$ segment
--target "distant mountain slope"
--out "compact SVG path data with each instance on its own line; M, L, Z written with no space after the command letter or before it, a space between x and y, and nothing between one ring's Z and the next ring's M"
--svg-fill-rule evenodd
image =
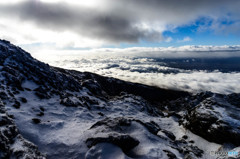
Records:
M11 116L11 124L16 124L24 142L28 140L36 145L27 147L27 152L40 157L46 156L48 158L96 158L100 157L105 158L181 158L204 158L209 157L209 151L218 149L224 142L229 142L238 146L239 142L232 142L235 138L218 142L207 137L204 131L197 131L196 126L195 117L192 121L192 111L201 109L205 110L210 108L205 108L198 105L208 99L204 97L200 94L193 96L186 92L173 90L167 90L149 86L122 81L117 79L104 77L88 72L79 72L72 70L65 70L60 68L52 67L31 57L31 55L20 48L15 46L7 41L0 40L0 97L6 106L0 105ZM229 102L227 96L218 96L217 101L223 100L234 104L227 105L238 112L238 99L236 98ZM0 145L4 148L0 150L0 155L4 154L11 155L15 154L1 140ZM239 136L238 125L228 124L236 133L237 140ZM197 134L209 140L208 141L188 131L185 127ZM210 110L219 111L222 109L215 109L215 104L210 104L213 108ZM226 121L226 118L221 118L223 122L229 123L233 120ZM0 125L2 131L9 125ZM20 158L28 158L21 154ZM5 120L0 117L0 123ZM210 141L217 142L218 144L208 142ZM212 135L219 129L216 128ZM213 98L215 94L208 96ZM190 102L194 103L187 107ZM204 114L199 116L204 118ZM37 147L41 153L37 152ZM221 115L216 117L220 119ZM240 119L234 118L235 121ZM26 154L24 150L22 154Z

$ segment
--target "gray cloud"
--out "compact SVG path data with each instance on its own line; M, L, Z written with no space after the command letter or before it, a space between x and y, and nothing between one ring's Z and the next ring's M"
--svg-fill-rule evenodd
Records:
M0 13L5 16L18 17L21 21L25 21L32 22L39 26L43 28L52 30L57 31L73 31L79 34L95 38L103 39L109 41L120 42L124 41L129 42L136 42L141 39L146 39L151 41L160 40L162 38L160 33L152 31L144 30L135 26L130 22L128 18L123 17L113 14L102 12L95 9L85 8L81 7L77 7L64 3L57 4L38 2L30 0L32 1L27 1L17 4L10 5L4 6L0 6Z
M94 8L88 8L72 5L65 3L46 3L39 1L26 0L26 1L8 5L1 5L0 10L1 16L7 16L11 18L19 18L20 21L33 23L39 27L55 31L72 31L80 35L83 35L91 38L114 42L137 42L142 39L152 41L160 41L165 38L160 33L167 29L173 29L178 26L192 23L197 19L205 16L219 23L223 17L230 19L228 20L238 21L234 25L226 26L218 26L221 31L238 32L240 31L239 26L240 14L238 6L240 6L240 1L238 0L190 0L139 0L123 0L119 1L105 0L98 0L99 6ZM215 24L209 27L217 26Z

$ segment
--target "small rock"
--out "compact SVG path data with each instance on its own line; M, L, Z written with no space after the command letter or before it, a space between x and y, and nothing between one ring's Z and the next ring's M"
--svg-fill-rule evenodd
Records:
M97 113L101 116L105 116L104 115L102 112L99 112Z
M23 88L28 91L33 91L29 88Z
M19 109L21 105L20 102L16 101L15 102L13 105L13 107L16 107L14 108Z
M182 138L186 140L187 138L188 140L188 136L187 135L183 135Z
M42 112L40 112L36 115L39 116L43 116L45 114Z
M119 117L117 118L106 118L100 121L99 121L92 125L90 129L92 129L100 126L104 126L108 129L116 131L117 130L122 130L122 127L126 126L130 126L131 124L131 120L125 118Z
M0 97L3 101L4 100L8 99L8 96L5 92L1 91L0 93Z
M161 130L166 136L173 140L177 139L176 138L174 134L173 133L166 130Z
M44 88L41 86L33 90L35 91L35 95L39 97L41 99L50 99L51 98L48 93L48 90Z
M23 97L20 97L21 102L23 103L27 103L27 99Z
M201 157L204 152L204 151L200 149L196 146L190 146L191 150L197 157Z
M43 113L45 110L41 105L39 108Z
M176 139L176 143L181 144L187 144L186 140L182 138L183 139L177 140Z
M176 159L177 158L175 154L168 150L163 150L167 155L169 159Z
M42 121L41 120L37 118L34 118L32 119L33 123L38 124Z
M158 124L153 121L147 122L146 123L139 120L134 120L137 122L141 124L147 128L149 132L150 132L155 135L157 135L157 134L161 129L158 125Z

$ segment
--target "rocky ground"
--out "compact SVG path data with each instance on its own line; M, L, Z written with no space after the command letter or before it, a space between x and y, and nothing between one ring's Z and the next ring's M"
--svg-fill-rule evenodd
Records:
M240 124L239 120L240 108L240 94L221 95L208 92L192 95L186 92L173 90L167 90L123 81L86 72L80 72L53 67L32 58L30 54L6 41L0 40L0 96L1 100L0 133L0 157L5 158L85 158L91 159L100 157L111 159L115 158L211 158L210 151L216 151L235 148L240 145Z
M30 158L43 159L46 157L40 153L37 148L37 146L23 138L21 134L19 132L12 118L12 116L7 114L5 110L4 106L1 100L0 98L0 158L4 159L11 158Z

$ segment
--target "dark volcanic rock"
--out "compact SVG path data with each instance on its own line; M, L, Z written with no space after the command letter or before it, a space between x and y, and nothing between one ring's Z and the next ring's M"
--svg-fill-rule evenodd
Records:
M27 103L27 99L23 97L20 97L21 102L26 103Z
M187 138L188 140L188 136L187 135L183 135L182 138L186 140Z
M172 132L165 130L161 130L166 136L173 140L177 139L176 138L175 136Z
M177 158L175 154L168 150L163 150L167 155L169 159L176 159Z
M232 143L239 147L240 143L240 131L238 128L240 125L239 118L240 110L234 105L232 105L225 100L224 101L222 96L214 96L204 100L194 108L189 110L184 118L181 122L186 128L210 141L215 142L220 144L227 143Z
M102 137L88 138L86 142L87 146L90 148L95 145L99 143L111 143L116 145L120 147L124 152L128 152L129 151L135 147L139 144L139 142L138 140L134 138L129 135L121 134L111 134L107 137Z
M180 117L179 114L175 114L179 112L179 111L183 111L192 109L197 105L199 104L204 100L214 95L212 92L202 92L195 95L192 95L181 97L177 99L173 100L165 101L159 105L159 107L161 110L165 110L165 106L167 106L168 111L170 111L170 114L168 115L175 115L179 117Z
M150 132L155 135L157 135L157 133L162 129L157 125L159 124L157 124L153 121L147 122L143 122L140 120L136 120L134 121L138 122L147 128L149 132Z
M42 112L40 112L36 115L39 116L44 116L44 113Z
M176 117L176 114L180 124L181 124L194 133L212 142L215 142L220 144L227 143L232 143L239 147L240 143L240 115L239 117L240 111L239 107L240 99L240 94L235 93L228 95L215 94L210 92L203 92L198 94L186 97L184 97L174 100L168 102L164 102L160 105L160 109L165 110L167 106L167 111L170 111L174 113L169 113L170 116Z
M34 118L32 119L33 123L38 124L42 121L41 120L37 118Z
M155 135L157 135L157 134L161 129L154 121L146 122L144 122L140 120L133 119L129 119L121 117L116 117L118 118L106 118L100 121L99 121L93 125L92 125L90 129L97 128L95 127L103 126L108 129L110 130L117 131L122 131L124 126L125 127L131 126L132 121L134 121L141 124L142 125L150 132ZM167 132L166 129L165 131Z
M1 91L0 93L0 97L3 101L4 100L8 99L8 95L4 92Z
M100 121L99 121L93 125L92 125L90 129L97 128L95 127L103 126L107 128L115 131L120 130L122 130L122 127L125 126L130 126L131 124L131 120L125 118L119 117L117 118L106 118Z
M229 95L226 97L226 100L231 104L239 108L240 108L240 94L234 93Z
M157 88L158 87L153 87L140 84L133 83L127 82L121 80L117 80L113 78L109 78L101 76L96 74L85 72L84 76L82 77L85 79L92 80L86 84L84 84L84 86L91 90L93 90L94 94L100 95L104 94L102 91L106 92L108 95L113 96L118 96L123 92L143 97L145 99L151 102L161 102L169 100L178 99L176 98L184 97L189 95L189 93L181 91L175 91ZM93 87L94 83L98 83L94 85L96 86ZM93 79L95 80L93 82L92 78Z
M172 147L176 149L181 153L184 154L184 158L188 158L190 159L198 157L202 157L202 156L204 152L204 151L200 149L196 146L190 145L183 139L179 140L177 140L172 143L174 143L176 147Z
M44 89L44 88L40 86L40 87L37 88L33 91L35 91L35 95L36 95L41 99L49 99L51 97L48 93L48 89Z
M20 102L16 101L15 102L13 105L13 107L16 107L14 108L19 109L21 105Z

